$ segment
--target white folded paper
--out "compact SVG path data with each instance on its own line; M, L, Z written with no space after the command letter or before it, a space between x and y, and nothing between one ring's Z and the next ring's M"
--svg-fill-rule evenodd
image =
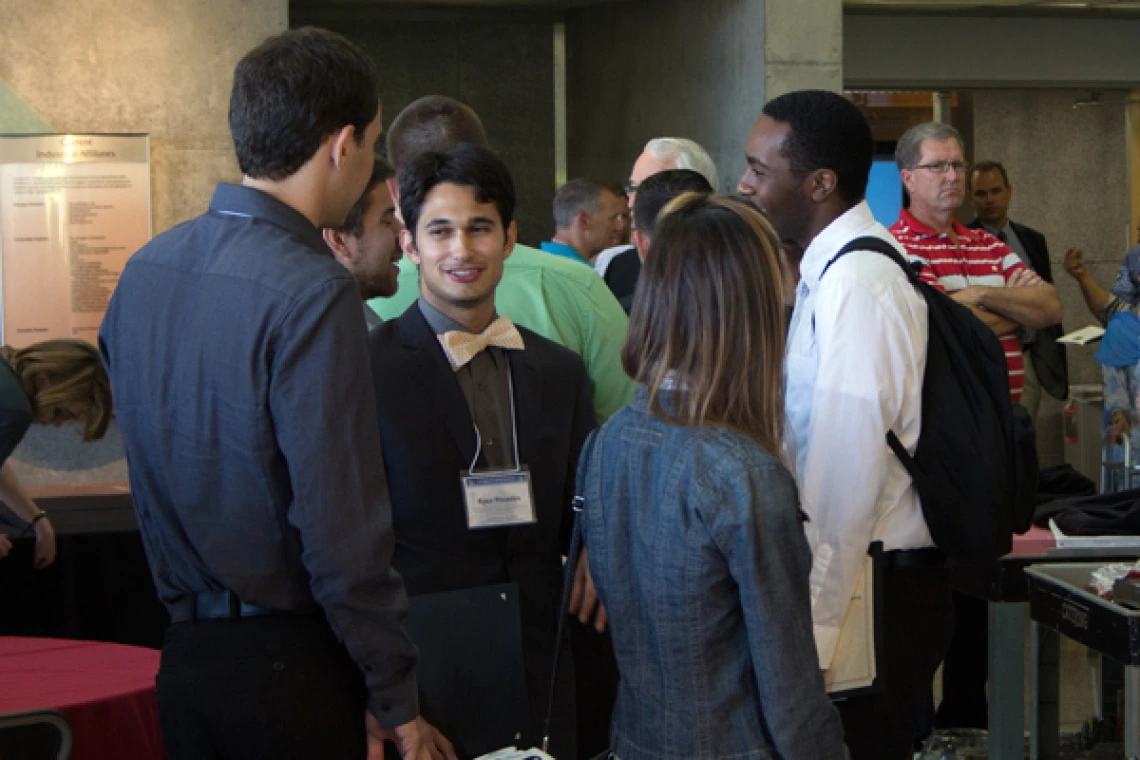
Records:
M1048 524L1054 536L1057 549L1091 548L1140 549L1140 536L1109 535L1105 536L1073 536L1064 534L1051 517Z
M476 760L554 760L556 759L538 749L520 750L512 746L495 751L476 758Z
M1101 339L1105 332L1105 328L1098 325L1090 325L1059 337L1056 342L1062 344L1076 345L1083 346Z

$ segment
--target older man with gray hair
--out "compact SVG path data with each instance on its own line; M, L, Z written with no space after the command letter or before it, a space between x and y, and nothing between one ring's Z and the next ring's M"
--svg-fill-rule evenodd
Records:
M1007 244L984 229L968 229L954 218L965 199L968 173L961 136L952 126L932 121L910 129L898 142L895 159L911 202L889 230L910 254L926 263L920 277L971 309L1000 339L1006 354L1012 401L1020 402L1025 383L1024 359L1019 337L1020 328L1044 328L1061 322L1061 308L1055 288L1028 268ZM985 727L986 719L987 606L985 602L955 591L954 602L956 625L943 670L943 700L936 719L940 727Z
M634 209L638 187L646 178L662 171L684 169L694 171L702 175L716 193L719 181L717 167L709 155L698 143L685 138L664 137L652 139L648 142L633 166L626 189L630 212ZM619 302L629 304L641 270L641 260L634 246L619 246L603 250L594 261L595 270L601 274Z
M911 128L898 142L895 159L911 202L889 230L911 255L924 261L922 278L972 310L1002 340L1007 360L1012 401L1020 401L1024 383L1024 361L1018 335L1020 327L1043 328L1061 322L1061 307L1054 287L1032 272L1006 244L983 229L968 229L954 218L965 199L967 170L962 140L954 127L934 121Z

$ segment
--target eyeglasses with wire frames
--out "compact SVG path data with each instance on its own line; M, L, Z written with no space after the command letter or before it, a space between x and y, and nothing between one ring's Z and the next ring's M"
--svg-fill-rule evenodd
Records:
M947 174L951 168L958 174L963 174L968 165L962 161L940 161L936 162L916 165L914 169L926 169L931 171L936 174Z

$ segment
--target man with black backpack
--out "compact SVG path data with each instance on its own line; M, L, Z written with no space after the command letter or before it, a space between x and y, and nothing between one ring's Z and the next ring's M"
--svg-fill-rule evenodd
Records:
M811 584L814 629L821 668L833 667L839 635L870 542L882 541L885 552L882 616L877 620L879 678L885 689L838 703L853 760L901 760L912 757L915 721L949 641L953 617L944 553L935 549L915 484L900 456L892 451L888 436L907 459L915 454L923 421L922 403L929 333L927 305L890 234L873 217L864 199L874 148L870 128L856 106L830 91L798 91L771 100L752 129L746 148L748 167L737 188L767 215L781 237L804 250L786 357L786 409L793 436L795 470L808 523L804 524L813 553Z
M912 128L900 138L896 150L896 161L911 202L890 230L910 253L928 265L922 270L922 279L968 308L1001 342L1006 363L1010 399L1019 403L1025 383L1025 361L1019 334L1022 328L1047 328L1060 322L1061 310L1055 287L1030 270L1008 244L986 230L966 228L953 218L965 199L967 171L960 134L951 126L931 121ZM987 602L965 594L954 593L956 626L944 669L943 696L936 719L938 727L987 727ZM1036 491L1031 482L1017 486L1022 496ZM993 464L994 459L977 452L971 461ZM1021 433L1032 447L1032 436L1027 425Z

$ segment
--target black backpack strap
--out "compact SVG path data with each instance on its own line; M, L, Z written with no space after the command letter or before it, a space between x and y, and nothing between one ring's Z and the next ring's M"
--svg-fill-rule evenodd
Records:
M903 269L911 283L917 288L921 282L918 273L923 267L920 262L909 262L899 254L895 247L888 242L878 237L872 236L863 236L852 240L845 244L832 258L825 266L820 275L820 281L834 263L850 252L863 250L877 252L890 258ZM812 328L814 333L815 325L814 312L812 318Z
M820 275L821 279L835 262L850 252L863 250L877 252L895 261L904 271L912 283L917 285L921 281L917 273L924 267L918 262L909 262L901 255L895 247L888 242L878 237L872 236L863 236L850 241L841 248L825 266Z
M559 661L563 639L566 633L566 620L569 615L569 606L579 559L584 541L585 472L596 441L597 430L591 432L583 446L579 459L575 487L575 496L572 502L572 507L574 512L572 534L566 562L564 566L564 577L548 698L547 712L543 730L542 747L543 752L548 752Z

